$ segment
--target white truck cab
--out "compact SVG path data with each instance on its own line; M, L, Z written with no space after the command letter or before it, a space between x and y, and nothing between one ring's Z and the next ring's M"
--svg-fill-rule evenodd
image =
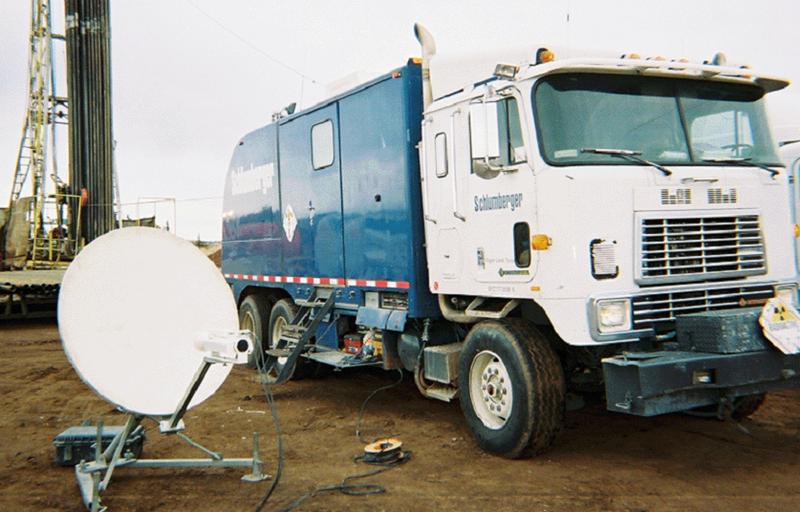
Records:
M534 301L562 340L570 345L592 345L630 341L670 334L678 313L737 307L742 300L757 302L778 292L788 297L796 295L791 216L787 199L788 175L782 167L766 121L763 94L786 87L787 82L753 73L748 69L659 60L622 58L554 60L511 72L432 102L423 121L422 164L426 235L431 291L438 294Z

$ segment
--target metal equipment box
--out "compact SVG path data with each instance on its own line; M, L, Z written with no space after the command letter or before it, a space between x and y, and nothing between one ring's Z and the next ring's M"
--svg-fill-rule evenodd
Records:
M761 311L759 307L710 311L680 316L676 317L676 330L678 346L680 350L723 354L753 352L767 349L771 345L764 336L758 320Z
M82 460L91 461L95 459L95 447L97 436L97 426L76 426L67 429L56 436L52 442L56 450L55 462L60 466L74 466ZM130 452L137 458L141 455L145 438L144 429L138 426L127 439L123 453ZM108 426L103 428L102 435L102 449L105 450L113 440L115 436L122 432L124 426Z
M344 287L336 301L337 308L367 307L378 310L388 300L412 318L439 317L438 301L429 290L424 232L418 146L421 139L422 109L422 74L420 64L413 59L401 67L307 109L285 116L244 136L235 147L225 185L223 231L222 269L237 299L250 286L285 289L295 300L306 298L312 285ZM323 146L329 150L328 159L319 163L312 158ZM366 303L365 292L372 293L370 307ZM375 305L376 293L382 295Z
M424 375L426 379L446 384L454 384L458 377L458 362L463 343L452 343L448 344L435 346L425 348L424 353Z

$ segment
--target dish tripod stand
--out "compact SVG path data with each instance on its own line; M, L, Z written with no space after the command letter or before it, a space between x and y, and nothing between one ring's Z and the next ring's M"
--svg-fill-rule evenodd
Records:
M241 478L245 482L259 482L271 477L262 471L262 461L259 454L259 442L258 433L253 432L253 452L251 458L224 458L221 453L213 451L190 438L183 433L185 426L182 419L202 381L212 364L219 363L229 364L241 361L215 354L205 355L202 362L174 413L168 418L148 416L132 413L127 414L127 420L122 431L117 434L106 449L102 450L102 423L98 423L95 450L95 460L90 462L82 461L74 468L84 503L91 512L102 512L108 509L101 504L100 494L108 488L114 470L119 467L162 468L250 467L252 471ZM127 440L146 417L159 424L160 433L174 435L206 454L208 458L166 459L138 459L130 451L124 452Z

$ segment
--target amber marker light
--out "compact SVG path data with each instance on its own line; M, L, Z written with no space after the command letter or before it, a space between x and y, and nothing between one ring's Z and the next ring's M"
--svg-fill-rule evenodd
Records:
M552 244L552 240L548 235L544 234L535 234L531 240L531 245L533 250L547 250Z
M536 58L536 63L539 64L551 62L555 60L555 54L550 50L546 48L541 48L537 51Z
M800 224L794 224L793 230L794 228L794 234L795 238L800 238Z

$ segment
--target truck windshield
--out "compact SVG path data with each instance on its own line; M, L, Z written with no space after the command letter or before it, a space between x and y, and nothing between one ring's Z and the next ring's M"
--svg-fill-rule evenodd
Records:
M641 165L603 152L582 150L586 148L612 148L635 152L644 159L658 164L673 165L726 165L726 161L735 159L754 164L781 165L770 134L764 109L763 90L752 85L686 79L581 73L555 75L543 78L534 89L535 116L542 154L547 162L554 165L598 164Z

